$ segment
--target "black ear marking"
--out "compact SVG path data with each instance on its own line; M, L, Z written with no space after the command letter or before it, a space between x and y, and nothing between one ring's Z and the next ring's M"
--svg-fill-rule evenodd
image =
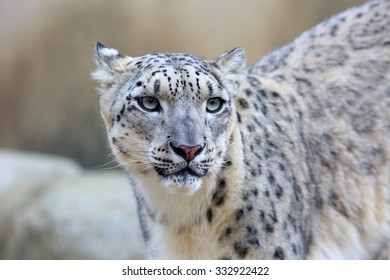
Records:
M96 42L95 47L95 52L97 57L100 58L100 50L104 48L106 48L106 46L105 46L101 43L100 42Z
M100 42L96 42L95 47L95 57L98 63L105 65L111 68L113 67L113 63L115 60L124 58L125 56L118 52L117 50L107 47Z

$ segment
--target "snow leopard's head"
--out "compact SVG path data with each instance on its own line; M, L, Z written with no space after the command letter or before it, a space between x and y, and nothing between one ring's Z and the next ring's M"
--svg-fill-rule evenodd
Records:
M105 122L111 148L117 159L128 171L139 176L157 176L165 187L193 192L201 186L202 178L213 172L217 172L224 163L224 156L228 147L229 129L235 112L234 97L238 90L240 75L245 66L245 53L240 47L223 54L213 61L206 61L189 54L179 53L159 53L136 57L124 56L117 51L97 43L96 48L97 69L92 75L94 79L100 82L100 104L101 114Z

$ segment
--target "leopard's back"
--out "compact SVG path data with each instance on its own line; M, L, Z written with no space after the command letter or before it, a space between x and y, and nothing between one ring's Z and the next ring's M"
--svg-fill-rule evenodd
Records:
M257 121L248 116L249 127L241 129L250 135L256 124L269 120L271 129L264 139L275 137L269 147L270 154L279 152L279 157L287 157L292 150L298 151L288 161L301 167L294 173L303 176L302 187L306 205L305 214L308 218L306 225L309 229L308 240L311 244L308 253L312 258L370 258L380 247L389 242L390 234L390 1L373 1L341 14L305 33L290 44L266 57L249 69L245 92L250 95L246 101L251 108L256 107ZM286 170L280 171L282 163L277 161L269 168L277 173L274 185L279 185L278 180L285 180ZM251 153L249 146L247 153Z

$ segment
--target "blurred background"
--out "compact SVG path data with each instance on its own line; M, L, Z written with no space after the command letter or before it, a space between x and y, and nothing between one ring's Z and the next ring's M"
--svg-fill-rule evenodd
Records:
M188 52L210 59L231 48L242 47L246 50L249 65L253 63L269 52L287 43L305 30L332 15L354 5L364 2L363 0L214 0L118 0L114 1L92 0L81 1L71 0L0 0L0 147L4 147L62 155L74 158L84 166L93 168L106 163L108 154L102 123L99 116L95 91L96 84L90 80L89 75L94 68L93 59L94 42L99 41L128 55L135 56L151 52Z
M113 1L93 0L0 0L0 237L0 258L142 258L142 252L137 255L112 253L106 254L96 248L96 242L107 242L107 247L122 248L123 242L116 246L115 239L125 238L137 224L121 233L109 231L99 233L100 227L113 227L112 220L118 221L115 227L120 227L121 207L127 202L114 199L111 206L103 198L108 198L103 179L92 179L107 171L100 167L111 161L97 104L96 84L89 79L90 72L94 69L93 56L93 46L97 40L125 54L135 56L151 52L189 52L208 59L214 58L224 51L237 47L245 48L249 64L253 64L265 54L286 44L308 28L345 9L364 2L363 0L207 0L119 0ZM96 241L82 252L62 253L77 236L92 228ZM96 207L114 213L103 221L90 221L95 215ZM121 176L116 186L124 185L122 191L130 196L131 190ZM50 247L47 240L64 241L67 237L70 243ZM71 223L75 218L70 215L72 211L84 216L77 225ZM59 178L74 178L65 184L58 186ZM31 248L43 246L43 253L31 253ZM67 225L69 232L66 238L59 233ZM56 194L48 197L46 190L57 190ZM90 199L94 194L104 206ZM84 196L92 201L74 201ZM58 205L62 203L65 210L58 211ZM131 251L133 245L127 244L126 250ZM57 225L61 228L58 232L52 228ZM104 191L97 191L99 183ZM75 190L74 197L70 196L71 190ZM67 158L52 157L47 154ZM15 194L15 189L22 193ZM130 216L135 214L129 210Z

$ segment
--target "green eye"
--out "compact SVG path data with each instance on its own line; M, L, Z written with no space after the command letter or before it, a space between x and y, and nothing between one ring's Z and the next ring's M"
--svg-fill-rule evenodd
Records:
M220 98L212 98L208 100L206 106L207 112L212 113L216 113L222 109L223 105L223 100Z
M154 98L155 97L145 96L147 97L142 97L138 99L138 102L141 108L147 111L152 112L157 111L160 109L160 105L158 99Z

